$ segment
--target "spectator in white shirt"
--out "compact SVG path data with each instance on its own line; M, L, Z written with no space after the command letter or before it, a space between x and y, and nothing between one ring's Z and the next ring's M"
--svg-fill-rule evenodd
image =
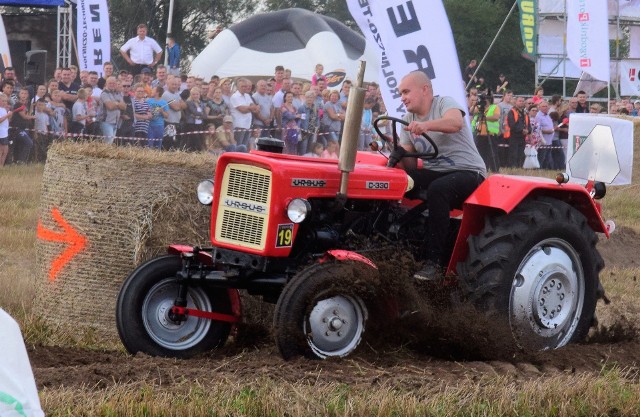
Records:
M249 93L252 86L250 81L245 78L240 78L237 82L238 90L231 96L230 103L230 112L233 119L233 124L235 128L235 136L237 145L245 145L249 150L253 148L251 141L251 135L252 113L256 113L260 111L260 106L253 101Z
M139 74L144 67L152 68L158 63L161 58L163 50L155 40L146 36L148 28L146 24L139 24L137 27L137 36L128 40L120 49L120 53L131 67L131 71L135 75Z

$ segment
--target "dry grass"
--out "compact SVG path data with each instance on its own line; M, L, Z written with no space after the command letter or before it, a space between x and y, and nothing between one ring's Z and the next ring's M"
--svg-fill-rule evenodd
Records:
M0 220L0 289L0 306L14 313L30 310L35 291L32 284L33 280L26 278L35 275L35 233L37 222L37 215L40 197L43 165L12 166L0 168Z
M176 150L177 151L159 152L153 149L125 146L114 147L100 142L86 142L82 143L66 142L60 142L52 145L58 154L73 157L85 156L110 159L141 161L162 165L168 163L175 165L181 165L187 168L211 167L211 161L218 158L208 153L193 153Z
M284 416L297 417L320 416L581 416L637 415L640 408L640 386L637 373L613 367L605 367L599 376L560 374L548 376L541 380L518 381L509 376L487 376L475 381L462 378L457 384L417 387L409 391L389 386L376 387L339 384L293 384L267 379L248 380L241 385L223 380L214 387L188 381L170 390L152 385L119 385L104 389L63 389L52 391L45 389L40 394L43 407L51 417L76 415L99 416Z

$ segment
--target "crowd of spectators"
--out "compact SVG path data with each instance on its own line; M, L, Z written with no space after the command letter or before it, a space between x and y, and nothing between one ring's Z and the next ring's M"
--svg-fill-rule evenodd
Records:
M171 66L157 65L160 58L155 42L146 36L146 26L139 25L137 40L150 49L146 55L127 49L128 41L120 51L131 60L131 68L114 72L113 63L105 62L101 77L96 71L78 71L77 67L57 68L46 85L21 86L12 67L5 68L0 86L0 167L6 162L18 164L44 160L50 142L60 140L99 140L108 144L142 146L163 150L174 149L208 152L218 155L227 151L247 152L254 148L257 137L281 138L285 144L284 153L314 157L337 158L352 81L344 80L339 89L328 88L322 64L317 64L314 73L296 79L282 66L277 66L272 77L260 79L212 77L208 80L179 73L175 53ZM502 167L522 167L531 162L529 148L535 149L536 167L561 170L565 164L568 135L568 118L571 113L611 113L638 116L640 100L612 100L607 108L597 103L588 103L584 91L564 101L559 95L545 96L543 87L537 87L531 96L515 96L505 75L501 73L492 87L482 76L474 76L477 63L472 60L464 72L467 89L467 103L476 145L490 171L497 172ZM386 112L377 83L368 83L357 150L368 150L370 143L376 139L372 124L373 120ZM178 47L172 40L169 45L175 52Z
M514 95L508 80L501 72L493 87L488 86L482 76L473 76L477 65L473 59L463 71L465 84L467 88L467 106L472 122L472 128L476 145L489 171L498 172L501 167L516 168L536 168L562 170L566 164L569 124L569 117L572 113L613 114L638 117L640 110L640 100L632 100L628 97L610 100L607 107L595 101L589 103L587 95L584 91L578 91L575 96L564 99L558 94L546 96L543 86L535 87L532 95Z
M47 84L21 87L12 68L5 69L1 86L0 103L6 113L0 112L0 166L6 161L17 163L44 161L49 143L58 140L100 140L108 144L143 146L159 149L183 149L189 151L205 151L217 154L228 151L247 152L255 147L256 137L281 138L285 143L285 153L315 157L337 157L351 82L345 79L339 90L328 88L322 65L318 64L315 74L308 74L309 82L295 81L283 66L276 66L273 77L253 80L242 77L235 79L213 76L208 80L191 76L172 74L172 68L156 64L158 54L147 57L152 60L148 66L133 61L131 70L115 71L111 62L104 63L102 78L94 71L80 71L75 67L57 68ZM385 111L377 83L369 83L367 91L358 148L364 151L373 140L372 120Z

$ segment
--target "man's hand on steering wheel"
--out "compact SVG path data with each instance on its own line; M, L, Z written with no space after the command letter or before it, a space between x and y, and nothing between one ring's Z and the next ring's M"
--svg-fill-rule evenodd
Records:
M421 122L413 121L404 129L414 135L426 135L428 131L425 127L425 122Z
M416 122L409 123L401 119L387 116L381 116L373 121L373 127L381 138L388 138L380 129L378 125L381 121L388 120L391 122L392 132L392 153L387 164L388 167L393 167L404 157L414 157L424 159L433 159L437 157L438 153L438 148L434 141L426 134L426 130ZM399 145L400 140L396 125L398 123L409 127L409 132L414 133L411 129L419 129L422 133L416 133L424 137L434 149L430 152L408 152Z

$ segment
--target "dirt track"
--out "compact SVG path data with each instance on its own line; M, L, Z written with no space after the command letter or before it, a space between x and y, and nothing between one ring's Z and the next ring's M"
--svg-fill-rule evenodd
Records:
M233 383L257 379L263 377L278 381L336 382L358 385L387 385L409 389L416 386L435 385L485 375L500 374L518 380L560 373L600 373L604 364L615 364L622 368L637 369L640 365L640 339L633 316L627 320L623 317L607 329L597 332L590 342L571 346L555 351L527 355L517 352L503 352L488 360L476 360L483 356L470 346L477 342L462 335L449 334L448 329L413 326L410 320L403 323L404 329L396 329L399 333L409 329L420 333L419 337L380 347L365 346L354 356L341 360L319 361L301 359L285 362L280 358L271 339L263 337L249 338L237 344L231 344L222 351L200 358L184 361L148 357L144 355L130 356L120 352L100 352L60 347L30 347L29 352L38 388L77 387L83 386L98 389L121 383L144 383L168 386L195 379L204 384L225 381ZM640 240L634 232L625 229L617 231L616 239L598 245L607 265L619 268L639 268L637 254L640 248ZM395 341L395 335L389 334L387 338Z

